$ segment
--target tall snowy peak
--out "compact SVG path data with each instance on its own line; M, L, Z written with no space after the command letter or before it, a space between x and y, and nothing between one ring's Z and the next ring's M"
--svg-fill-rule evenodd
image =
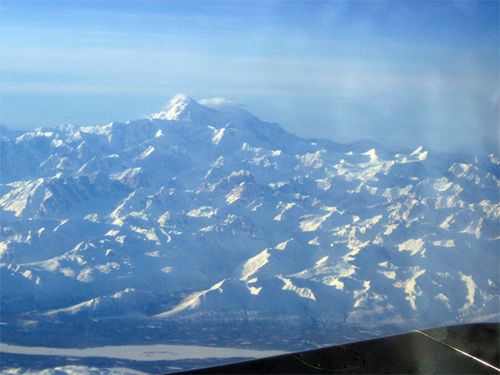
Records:
M163 120L189 122L193 124L216 125L225 125L228 123L242 124L255 123L263 122L254 115L249 112L241 105L235 102L225 98L219 97L204 99L198 101L184 94L178 94L170 99L169 103L165 109L150 116L154 120Z
M150 116L151 119L160 120L180 121L193 122L191 123L205 122L213 117L217 117L217 111L201 104L184 94L176 94L169 102L168 106L163 110Z

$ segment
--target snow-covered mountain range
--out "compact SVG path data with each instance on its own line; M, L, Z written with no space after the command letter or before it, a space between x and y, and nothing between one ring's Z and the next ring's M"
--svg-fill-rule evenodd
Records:
M401 326L427 326L448 322L499 319L499 274L500 162L497 156L481 157L433 152L422 147L394 153L371 141L341 144L325 140L301 139L273 123L264 122L233 102L219 98L197 101L180 94L172 99L167 109L146 119L98 126L63 126L20 133L0 128L0 255L2 324L21 322L66 321L133 319L151 322L228 317L279 319L286 317L326 320L342 324L375 325L384 322ZM3 342L12 339L4 334Z

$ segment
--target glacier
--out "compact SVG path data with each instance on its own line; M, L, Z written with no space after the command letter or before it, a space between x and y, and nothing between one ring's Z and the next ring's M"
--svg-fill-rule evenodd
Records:
M77 341L83 346L127 344L187 344L293 350L372 337L412 329L459 322L499 321L500 162L497 155L452 154L424 148L392 151L367 140L344 145L323 139L303 139L284 130L280 125L260 120L241 106L222 97L197 101L185 95L176 95L166 109L144 119L93 126L64 125L19 133L0 126L0 274L1 342L15 345L71 347Z

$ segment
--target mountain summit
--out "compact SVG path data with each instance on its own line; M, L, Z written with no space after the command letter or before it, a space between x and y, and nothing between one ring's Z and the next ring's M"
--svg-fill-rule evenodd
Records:
M257 122L261 122L258 118L246 110L240 105L230 100L219 97L204 99L197 101L190 97L184 94L176 94L169 102L168 106L163 110L150 116L152 120L164 120L188 122L194 124L201 124L205 125L216 124L226 124L227 122L248 124Z
M164 120L193 122L191 123L203 122L211 117L216 115L216 111L208 107L202 105L193 99L184 94L177 94L170 100L166 109L152 115L150 119Z

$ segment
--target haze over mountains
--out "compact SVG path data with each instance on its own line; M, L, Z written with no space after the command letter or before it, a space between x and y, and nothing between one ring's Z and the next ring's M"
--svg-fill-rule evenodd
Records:
M383 323L401 329L480 320L499 320L498 260L500 203L499 198L499 155L484 157L429 152L423 147L394 153L368 141L346 144L298 138L276 124L264 122L236 104L221 98L198 101L180 94L172 99L168 108L143 120L84 127L69 125L19 134L0 128L0 223L2 341L7 342L41 341L44 324L79 327L88 322L101 322L110 343L120 331L115 322L174 323L181 326L205 319L219 323L221 331L228 319L253 326L251 322L293 319L300 322L320 321L362 327L368 335ZM349 339L341 334L331 341ZM137 331L132 339L145 339ZM161 340L169 341L168 331Z

